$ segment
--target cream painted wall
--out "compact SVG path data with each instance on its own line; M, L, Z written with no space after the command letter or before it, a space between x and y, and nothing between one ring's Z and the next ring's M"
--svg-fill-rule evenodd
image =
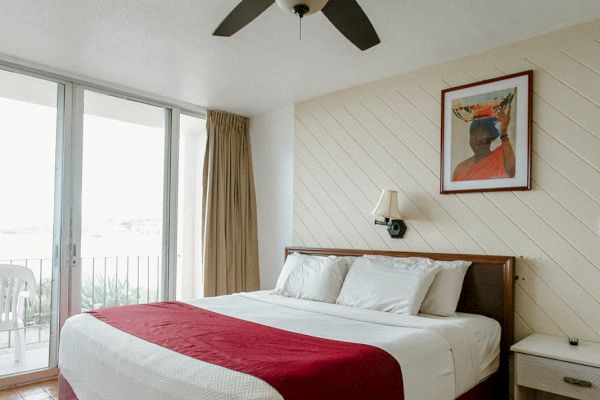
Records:
M254 179L256 188L261 288L266 289L273 288L284 260L284 247L291 245L292 239L293 162L293 107L289 106L250 118L250 133L252 150Z
M295 105L293 244L307 246L517 255L516 312L517 339L533 332L600 340L600 19L576 27L520 42L484 53L336 93ZM533 191L439 195L440 89L529 69L534 69ZM401 208L409 227L406 238L391 240L383 227L375 226L369 213L377 199L381 188L398 188Z

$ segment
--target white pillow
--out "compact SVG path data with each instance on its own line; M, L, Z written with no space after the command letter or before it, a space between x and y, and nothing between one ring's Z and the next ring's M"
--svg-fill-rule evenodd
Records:
M405 259L396 259L389 257L371 257L365 256L355 261L347 275L336 303L357 308L370 309L408 315L417 315L422 302L438 271L439 267L422 266Z
M273 293L288 297L331 303L336 301L349 268L345 259L340 257L331 256L327 257L319 256L314 256L298 253L292 253L287 258L279 277Z
M439 272L435 278L419 310L423 313L441 316L450 316L455 314L462 289L465 275L471 263L467 261L443 261L424 259L419 263L440 267Z
M459 260L455 261L443 261L420 257L393 257L370 255L366 255L365 257L378 260L393 260L399 262L411 262L424 268L432 268L437 267L439 271L427 293L420 308L420 312L433 315L444 316L451 316L455 314L462 289L464 278L471 262Z

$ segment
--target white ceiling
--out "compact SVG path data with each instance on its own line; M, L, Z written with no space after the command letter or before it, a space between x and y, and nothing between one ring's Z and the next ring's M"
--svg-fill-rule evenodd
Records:
M383 43L363 53L338 33L321 13L303 19L303 41L298 41L298 24L295 16L283 12L275 5L231 38L211 37L212 32L239 0L0 0L0 53L78 75L106 81L185 102L252 115L351 86L417 69L600 17L600 0L359 0L381 37Z

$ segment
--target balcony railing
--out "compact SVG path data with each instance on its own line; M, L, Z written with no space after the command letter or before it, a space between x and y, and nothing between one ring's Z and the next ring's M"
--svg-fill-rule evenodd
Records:
M82 258L81 310L86 311L106 307L121 305L147 303L159 300L159 294L161 263L161 256L106 256ZM51 299L52 269L52 261L48 259L7 259L0 260L0 264L12 264L21 265L29 268L33 271L36 281L35 293L30 293L24 312L25 335L27 344L37 344L49 341L49 328L52 310ZM15 332L9 331L0 332L0 351L13 347Z
M81 304L82 312L105 307L122 305L148 303L158 300L160 278L161 256L114 256L112 257L94 257L82 259L82 273Z

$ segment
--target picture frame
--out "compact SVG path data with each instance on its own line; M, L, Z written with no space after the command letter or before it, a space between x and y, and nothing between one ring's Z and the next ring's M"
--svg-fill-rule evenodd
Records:
M441 93L441 140L440 163L440 194L498 191L531 190L532 110L533 70L521 72L445 89Z

